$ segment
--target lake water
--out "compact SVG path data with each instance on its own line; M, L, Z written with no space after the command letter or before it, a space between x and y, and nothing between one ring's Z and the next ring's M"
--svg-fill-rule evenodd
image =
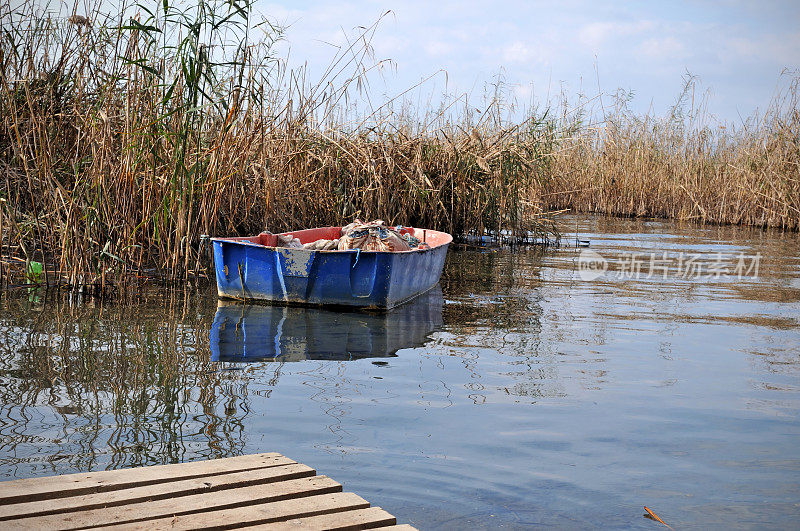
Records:
M311 466L406 522L424 529L557 527L564 528L664 528L643 516L645 504L674 528L795 528L800 514L800 234L584 216L560 219L562 229L590 242L579 248L570 234L560 250L453 248L439 289L384 316L218 303L212 285L176 293L146 288L125 303L11 292L0 295L0 479L8 479L177 462L276 451Z

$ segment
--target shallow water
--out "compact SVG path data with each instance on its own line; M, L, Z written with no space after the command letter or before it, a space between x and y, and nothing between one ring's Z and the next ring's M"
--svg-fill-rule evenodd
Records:
M387 315L340 314L319 310L219 305L211 287L183 294L144 290L133 305L5 293L0 302L0 477L8 479L277 451L313 467L405 521L421 528L513 528L537 525L657 529L660 525L643 517L645 504L675 528L795 528L800 511L800 235L727 227L710 227L585 216L561 219L562 227L591 246L553 250L457 249L450 252L440 289ZM606 260L605 273L586 281L601 263L587 248Z

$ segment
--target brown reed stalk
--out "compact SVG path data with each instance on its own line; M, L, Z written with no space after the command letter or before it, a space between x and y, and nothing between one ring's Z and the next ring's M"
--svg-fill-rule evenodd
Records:
M377 21L336 55L321 80L311 84L304 70L290 72L272 56L271 46L281 35L275 26L265 41L249 43L249 4L234 2L235 12L214 12L220 5L204 2L192 13L159 12L157 18L140 10L110 18L95 10L79 19L59 20L36 13L33 2L3 16L16 21L4 34L0 64L0 148L6 169L3 196L20 222L8 237L7 252L38 252L56 258L58 275L69 285L120 283L125 275L155 267L174 279L185 278L198 258L200 235L248 234L345 223L356 216L387 219L390 223L434 227L459 235L492 233L550 241L556 233L541 220L542 209L532 193L547 163L548 146L556 140L544 123L529 122L525 129L505 127L499 117L499 106L487 109L481 122L466 116L457 121L441 115L422 130L416 115L395 111L391 100L362 119L347 115L349 92L367 82L370 40ZM230 54L211 31L233 20L243 41ZM191 26L181 25L182 16L195 19Z
M562 208L627 216L645 216L714 223L751 225L797 231L800 227L800 113L799 109L800 78L790 78L784 91L778 94L762 116L755 115L738 128L714 122L704 109L683 105L689 98L683 96L668 117L638 116L620 103L604 123L595 127L584 127L562 137L559 152L554 158L553 173L543 197L549 208ZM695 89L690 78L683 93L687 96Z
M273 52L281 29L270 25L263 39L252 41L253 22L249 2L203 0L186 12L129 8L107 17L97 9L60 19L37 12L35 1L0 13L4 21L0 54L0 198L5 200L5 256L51 257L50 276L67 285L121 285L128 276L159 273L175 281L200 272L201 235L242 235L345 223L357 216L448 231L458 238L490 234L549 243L558 237L547 211L566 209L798 229L800 218L797 82L762 116L737 130L703 125L702 115L690 109L690 118L638 116L621 104L601 123L593 123L573 107L535 112L516 122L507 121L500 89L480 113L457 97L443 109L423 111L409 107L401 95L359 114L351 112L350 99L380 62L370 63L370 41L378 21L339 50L319 80L313 82L305 69L289 71Z

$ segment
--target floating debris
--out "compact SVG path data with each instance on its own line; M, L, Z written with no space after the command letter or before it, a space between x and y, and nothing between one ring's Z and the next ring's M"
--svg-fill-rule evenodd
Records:
M657 521L665 526L670 529L673 529L667 524L657 515L650 509L646 506L644 506L644 508L647 513L645 516Z

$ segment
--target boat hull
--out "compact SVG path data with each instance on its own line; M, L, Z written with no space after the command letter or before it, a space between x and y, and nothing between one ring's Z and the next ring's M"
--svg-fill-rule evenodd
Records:
M213 252L219 297L226 298L290 304L347 306L362 308L391 309L431 289L439 280L451 238L447 234L434 231L425 231L431 235L443 235L438 244L428 249L400 252L386 252L353 250L339 251L318 251L305 249L267 246L255 242L256 238L213 238Z

